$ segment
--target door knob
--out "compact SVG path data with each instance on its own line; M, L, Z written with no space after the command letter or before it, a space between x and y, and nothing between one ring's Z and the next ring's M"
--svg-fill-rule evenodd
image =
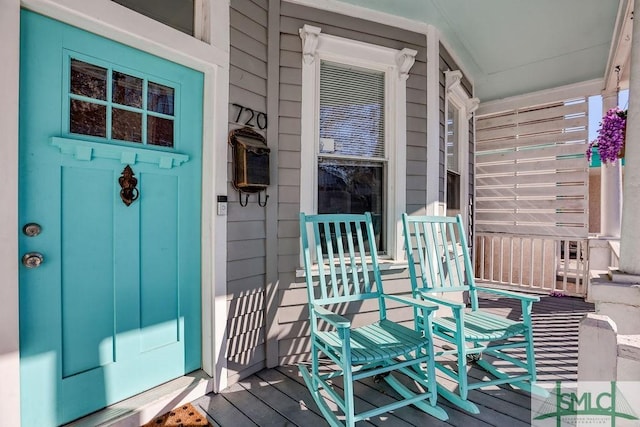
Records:
M23 232L26 236L30 237L34 237L40 234L41 232L41 227L39 224L35 223L27 223L23 228Z
M27 268L36 268L40 266L44 260L43 255L37 252L30 252L23 255L22 260L22 264Z

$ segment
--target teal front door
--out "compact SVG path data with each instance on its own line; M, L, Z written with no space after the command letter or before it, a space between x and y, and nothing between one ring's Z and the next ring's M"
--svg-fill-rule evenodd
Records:
M47 426L65 423L201 367L200 232L203 74L31 12L23 11L21 21L19 242L21 252L20 289L21 411L24 426Z

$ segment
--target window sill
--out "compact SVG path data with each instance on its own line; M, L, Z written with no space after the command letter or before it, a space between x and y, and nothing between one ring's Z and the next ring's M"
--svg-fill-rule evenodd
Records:
M378 262L380 271L383 275L386 272L398 272L404 270L408 268L408 264L406 260L400 261L396 261L388 259L386 260L379 260ZM297 268L296 271L296 278L305 278L306 276L304 268ZM312 277L317 277L319 274L319 269L316 263L312 268Z

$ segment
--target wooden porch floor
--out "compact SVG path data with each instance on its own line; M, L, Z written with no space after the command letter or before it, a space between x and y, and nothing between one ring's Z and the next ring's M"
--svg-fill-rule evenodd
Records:
M265 369L241 381L218 394L209 394L192 403L206 413L213 424L221 427L260 426L318 426L327 425L306 388L296 366L284 366L273 369ZM534 304L533 319L539 381L577 380L578 334L579 322L585 314L594 310L593 305L585 302L581 298L543 296L539 303ZM410 406L371 419L357 425L398 426L501 426L530 426L530 394L505 386L492 386L470 392L470 400L480 408L480 414L473 415L456 408L443 399L439 399L439 403L447 412L450 419L446 422L442 422ZM394 392L384 383L375 383L369 379L356 384L357 410L388 402L394 398ZM512 318L520 318L520 302L487 297L481 299L481 307ZM484 373L473 366L471 375L479 379ZM439 374L438 381L453 388L453 384Z

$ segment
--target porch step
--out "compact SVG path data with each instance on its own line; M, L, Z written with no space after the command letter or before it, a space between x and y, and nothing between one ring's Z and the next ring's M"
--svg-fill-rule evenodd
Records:
M590 269L589 272L590 279L597 279L603 277L607 277L609 272L607 271L609 270L600 270Z
M203 371L199 370L166 383L101 410L65 425L65 427L95 427L99 426L120 427L138 427L150 421L155 417L163 414L178 406L195 400L213 391L213 379Z

